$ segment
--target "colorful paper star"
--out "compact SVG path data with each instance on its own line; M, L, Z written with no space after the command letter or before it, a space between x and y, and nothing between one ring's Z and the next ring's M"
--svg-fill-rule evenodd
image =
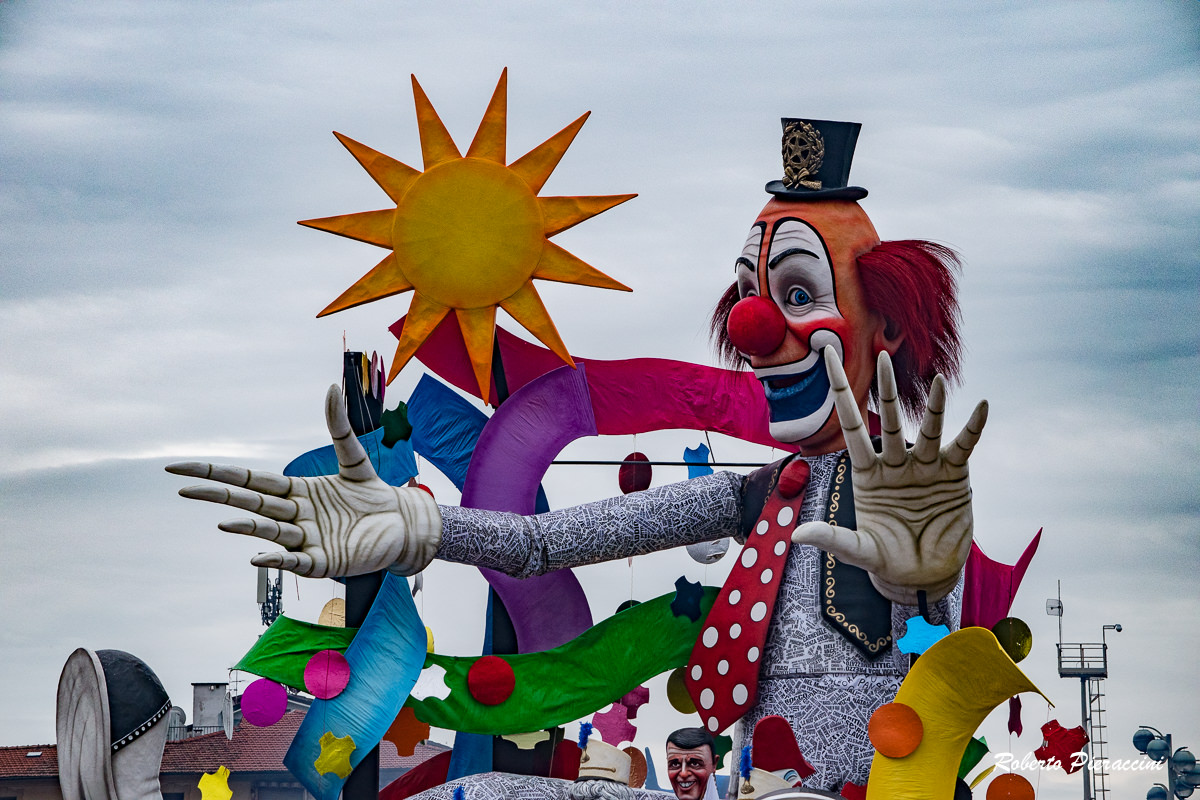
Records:
M700 601L703 596L703 588L699 582L692 583L682 576L675 582L676 590L676 595L671 604L671 611L676 616L686 616L694 622L700 618Z
M922 654L932 645L951 633L946 625L931 625L922 617L918 616L908 619L906 634L895 641L901 653L916 654Z
M319 739L320 749L320 756L314 761L314 766L319 774L332 773L338 777L343 779L349 776L353 768L350 762L350 757L356 748L352 736L337 737L331 732L327 732Z
M628 709L620 703L615 703L607 711L594 713L592 720L593 727L599 732L604 742L616 747L625 742L632 742L638 729L628 721Z
M418 720L413 709L406 705L400 712L382 738L391 742L396 746L398 755L404 757L414 755L416 745L430 736L430 726Z
M635 719L639 708L648 702L650 693L648 687L642 686L638 686L621 698L618 702L628 710L628 719Z
M210 774L204 773L199 780L198 787L201 792L202 800L231 800L232 792L228 785L228 778L230 771L224 766L219 766L215 773Z

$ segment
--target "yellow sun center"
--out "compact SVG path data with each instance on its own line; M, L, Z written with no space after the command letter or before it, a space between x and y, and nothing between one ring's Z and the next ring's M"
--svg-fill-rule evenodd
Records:
M477 308L497 305L518 291L533 275L546 240L536 196L522 179L501 164L468 158L441 164L422 174L407 192L395 214L392 230L392 246L401 269L416 291L441 305L458 308Z
M541 197L537 195L585 120L586 114L513 163L505 165L507 69L504 71L465 158L460 152L417 82L413 79L424 169L423 173L338 133L338 138L395 203L396 207L300 222L304 225L366 242L392 252L317 315L322 316L411 290L414 295L388 376L389 383L452 309L455 313L483 400L489 399L496 307L502 308L568 364L575 365L531 281L539 279L624 290L628 288L549 241L551 237L636 195Z

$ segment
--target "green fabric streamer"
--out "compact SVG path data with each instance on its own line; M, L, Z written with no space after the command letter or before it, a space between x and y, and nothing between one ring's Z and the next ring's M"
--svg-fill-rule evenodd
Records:
M316 652L329 649L344 652L357 632L358 628L331 627L295 620L281 615L257 641L250 650L233 668L263 677L300 691L306 690L303 674L306 664Z
M545 652L501 656L514 669L515 687L511 697L496 706L486 706L472 699L466 684L467 673L478 657L427 656L425 668L436 665L446 670L445 683L452 690L444 701L435 697L407 701L420 721L448 730L497 735L541 730L579 719L617 700L655 675L685 665L719 589L705 586L700 604L702 614L697 621L671 613L673 592L629 608L593 626L571 642ZM304 689L303 670L313 653L327 649L345 651L358 629L325 627L280 616L234 668L274 680L291 688Z
M700 602L702 613L695 623L685 616L675 616L669 607L676 593L670 593L630 608L593 626L571 642L545 652L501 656L512 666L516 684L512 695L499 705L487 706L473 700L467 687L467 672L476 659L430 654L425 667L437 665L446 670L445 682L451 691L444 701L435 697L407 702L419 720L433 726L471 733L499 735L543 730L581 718L617 700L653 676L686 664L718 589L706 586Z

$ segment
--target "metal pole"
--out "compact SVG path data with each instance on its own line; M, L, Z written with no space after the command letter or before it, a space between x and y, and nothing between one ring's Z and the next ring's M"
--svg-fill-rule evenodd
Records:
M1092 800L1091 771L1090 765L1091 761L1091 735L1088 696L1088 677L1081 677L1081 699L1082 721L1085 732L1088 736L1088 741L1083 751L1088 758L1082 770L1083 776L1083 794L1084 800Z

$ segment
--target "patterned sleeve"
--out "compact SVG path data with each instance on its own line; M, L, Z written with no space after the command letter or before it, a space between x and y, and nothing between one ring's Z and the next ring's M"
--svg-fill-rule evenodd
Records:
M533 516L447 506L441 507L443 531L437 557L444 560L490 568L521 578L566 568L613 560L734 535L738 532L741 513L743 477L733 473L719 472L709 476L566 509Z

